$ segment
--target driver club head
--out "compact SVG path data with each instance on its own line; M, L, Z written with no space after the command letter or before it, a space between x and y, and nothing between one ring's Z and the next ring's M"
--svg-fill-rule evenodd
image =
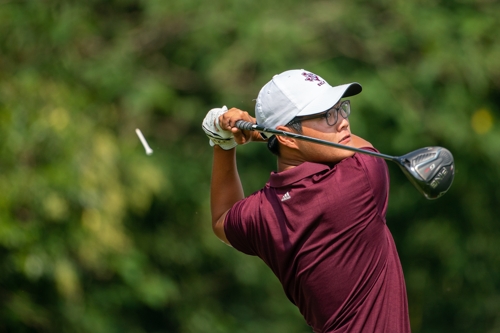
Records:
M442 147L426 147L414 151L397 158L398 164L408 178L421 193L429 200L438 198L448 191L454 179L454 161L453 156L450 151Z

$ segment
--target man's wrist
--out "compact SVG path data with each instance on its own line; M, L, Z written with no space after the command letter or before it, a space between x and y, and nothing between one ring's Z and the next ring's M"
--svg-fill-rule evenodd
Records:
M236 146L232 148L228 149L225 149L218 145L214 145L214 147L213 145L214 151L227 152L231 152L235 151Z

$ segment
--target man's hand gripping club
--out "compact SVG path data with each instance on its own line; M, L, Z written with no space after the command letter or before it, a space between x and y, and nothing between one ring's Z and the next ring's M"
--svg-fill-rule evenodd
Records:
M252 131L243 131L234 126L238 120L244 120L250 122L255 123L255 119L246 112L235 108L228 110L226 106L221 107L223 108L215 108L210 110L203 121L202 127L208 138L211 146L217 145L224 150L229 150L237 146L253 141L263 141L259 133Z

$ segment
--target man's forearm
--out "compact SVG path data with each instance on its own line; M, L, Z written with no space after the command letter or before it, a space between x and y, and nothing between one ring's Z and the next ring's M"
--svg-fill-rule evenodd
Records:
M216 223L224 213L234 205L238 201L244 198L244 194L240 179L238 174L236 160L236 149L224 150L217 146L214 146L213 163L211 185L211 207L212 223Z
M357 148L373 147L373 145L371 143L356 135L352 134L351 136L352 138L353 146Z

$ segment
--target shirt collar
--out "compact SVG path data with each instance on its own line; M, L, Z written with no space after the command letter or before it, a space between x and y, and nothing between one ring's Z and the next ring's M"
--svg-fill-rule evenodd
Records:
M298 181L307 177L318 173L322 171L329 170L330 166L323 164L308 162L303 163L290 169L280 172L272 172L270 178L269 182L271 187L281 187L286 186Z

